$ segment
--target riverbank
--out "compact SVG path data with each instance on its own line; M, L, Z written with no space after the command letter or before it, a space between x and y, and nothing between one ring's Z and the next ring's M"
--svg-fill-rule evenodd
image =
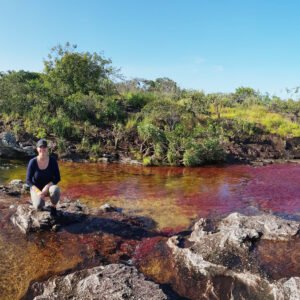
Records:
M211 165L230 164L250 164L260 166L275 163L293 162L297 163L300 158L300 138L285 138L272 134L263 134L253 136L241 137L236 136L222 144L224 154L221 160L208 163ZM149 154L145 156L141 153L137 154L140 147L139 143L132 144L125 142L119 147L104 147L96 153L87 149L83 149L82 145L75 142L64 140L63 151L60 146L61 141L53 137L49 137L49 150L62 161L81 162L119 163L150 166L154 165L158 167L161 163L156 159L154 154L149 156ZM12 131L0 131L0 158L7 159L25 159L27 160L35 155L35 146L37 138L25 132L19 133L17 138ZM102 140L106 139L106 144L110 144L108 142L110 134L108 130L106 137L102 135Z

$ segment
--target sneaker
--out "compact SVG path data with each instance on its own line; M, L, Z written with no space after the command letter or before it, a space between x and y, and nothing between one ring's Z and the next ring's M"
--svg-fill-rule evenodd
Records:
M57 215L57 211L56 207L51 206L50 211L50 215L54 217Z

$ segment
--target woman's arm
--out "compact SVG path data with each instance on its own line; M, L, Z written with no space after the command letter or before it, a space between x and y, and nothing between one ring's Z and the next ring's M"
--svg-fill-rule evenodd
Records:
M35 171L34 164L34 159L31 159L29 162L27 169L26 179L26 183L30 186L30 188L35 185L34 184L32 181L32 179Z
M52 182L53 184L57 184L61 179L60 174L59 167L57 162L56 159L53 158L53 178Z

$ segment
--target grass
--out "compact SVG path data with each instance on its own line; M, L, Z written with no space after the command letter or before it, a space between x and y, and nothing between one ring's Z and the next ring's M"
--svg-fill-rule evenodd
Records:
M265 129L267 131L274 134L277 134L283 137L300 137L300 124L293 122L287 118L278 113L269 112L266 107L255 105L250 107L244 108L246 107L223 108L221 112L221 117L229 119L242 120L246 121L250 123L262 125Z

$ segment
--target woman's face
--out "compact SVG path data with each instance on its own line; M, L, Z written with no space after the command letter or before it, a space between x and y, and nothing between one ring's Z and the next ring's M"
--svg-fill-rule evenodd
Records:
M37 151L39 155L47 155L48 153L48 147L44 146L40 146L42 147L37 147Z

